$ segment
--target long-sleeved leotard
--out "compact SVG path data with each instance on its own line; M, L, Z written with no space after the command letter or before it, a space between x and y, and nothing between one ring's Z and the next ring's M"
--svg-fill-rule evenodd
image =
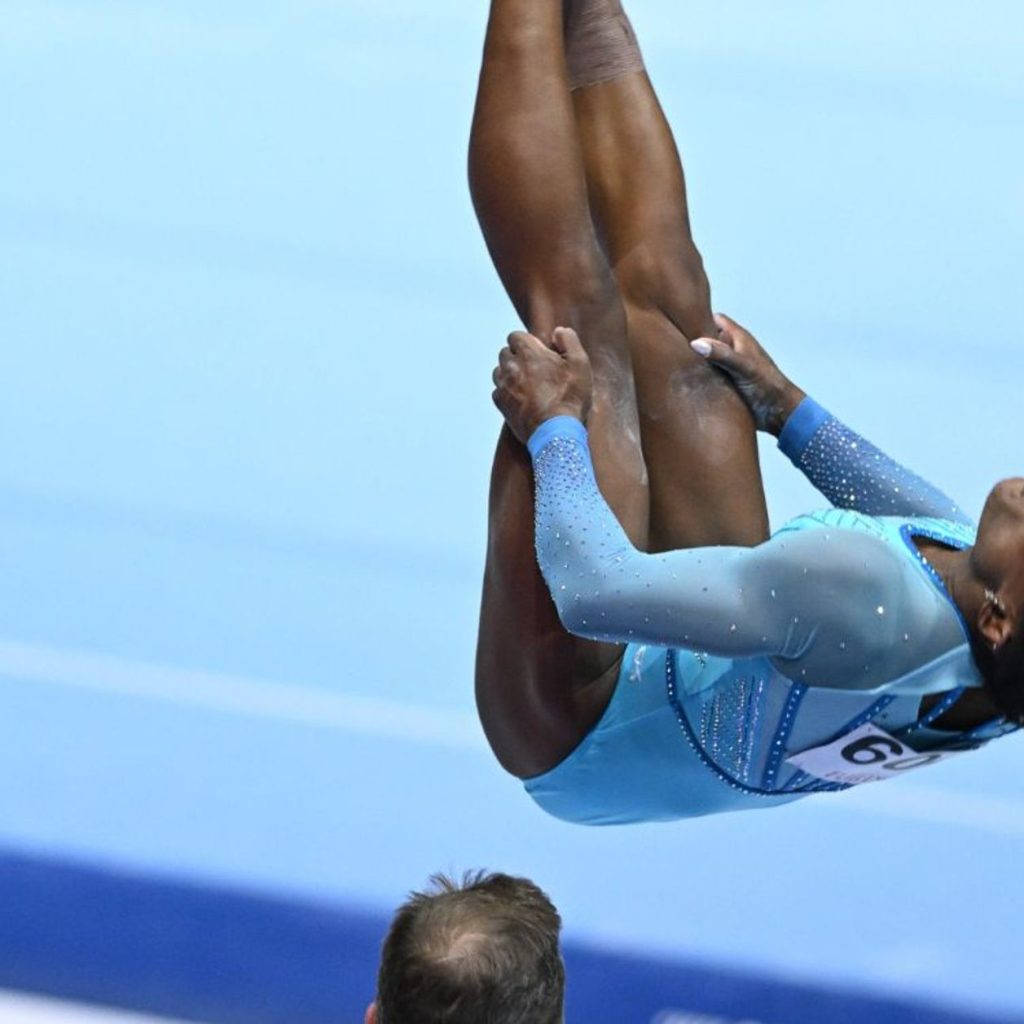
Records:
M830 414L813 399L806 398L788 419L779 437L779 447L833 506L876 516L909 516L934 518L971 525L971 520L947 495L891 458Z
M562 416L543 425L529 442L536 474L536 532L539 563L566 629L594 639L696 649L724 657L769 656L786 676L818 686L868 690L907 673L921 658L909 639L936 629L933 601L916 602L914 597L929 597L912 565L884 541L868 532L845 530L783 531L757 548L722 547L700 548L650 555L634 548L597 488L583 424ZM808 399L802 405L782 446L831 502L860 510L940 518L960 516L952 500L888 458Z
M973 529L953 500L896 463L807 398L786 424L779 446L837 508L793 521L757 548L711 547L647 555L632 545L597 488L583 424L565 416L545 422L528 442L536 477L536 537L539 562L563 623L573 634L628 644L622 678L644 684L632 688L622 681L598 729L558 769L526 784L537 801L559 816L597 823L687 816L742 806L750 796L788 799L827 787L786 760L867 724L913 737L916 750L964 740L930 728L935 715L919 715L922 694L958 692L981 683L958 610L912 541L923 535L961 548L973 542ZM699 763L716 778L708 787L679 758L663 710L668 709ZM1001 724L969 736L972 741L1000 734ZM721 782L734 791L724 797Z

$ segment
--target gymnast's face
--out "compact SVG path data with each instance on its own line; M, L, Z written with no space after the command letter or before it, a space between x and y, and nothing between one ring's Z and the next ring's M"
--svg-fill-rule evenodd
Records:
M1003 480L993 488L985 504L979 524L977 540L971 556L973 570L978 579L995 593L1004 607L1010 623L1020 621L1024 614L1024 477Z

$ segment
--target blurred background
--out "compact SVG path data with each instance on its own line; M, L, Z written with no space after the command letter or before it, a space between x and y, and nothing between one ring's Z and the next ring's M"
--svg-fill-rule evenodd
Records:
M547 819L489 756L472 710L472 668L489 462L499 420L490 405L490 368L514 317L490 266L469 205L463 164L487 4L393 1L0 0L0 987L0 1021L63 1023L142 1020L84 1006L99 1003L181 1020L316 1023L358 1021L373 992L376 952L392 908L433 871L486 867L532 876L551 894L567 922L571 1024L1022 1021L1023 748L1015 738L908 779L760 813L628 829L586 830ZM638 0L628 6L685 158L694 224L720 307L752 327L791 375L839 415L976 510L996 478L1021 473L1021 260L1024 235L1023 10L1016 1ZM776 452L765 448L765 474L775 524L821 501Z

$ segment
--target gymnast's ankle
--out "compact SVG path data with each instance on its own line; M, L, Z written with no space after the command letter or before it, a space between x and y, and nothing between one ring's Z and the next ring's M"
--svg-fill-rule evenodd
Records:
M636 36L619 0L568 0L565 9L565 47L571 89L575 90L607 82L644 69L644 63Z

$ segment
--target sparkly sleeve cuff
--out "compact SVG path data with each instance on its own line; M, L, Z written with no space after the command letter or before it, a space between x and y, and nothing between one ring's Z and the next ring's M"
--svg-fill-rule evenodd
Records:
M587 432L583 422L571 416L556 416L544 422L536 429L527 442L527 446L532 459L536 459L545 446L552 440L557 437L576 440L586 448L587 442Z
M778 446L782 452L794 462L799 459L814 436L831 414L810 397L805 397L787 420L778 438Z

